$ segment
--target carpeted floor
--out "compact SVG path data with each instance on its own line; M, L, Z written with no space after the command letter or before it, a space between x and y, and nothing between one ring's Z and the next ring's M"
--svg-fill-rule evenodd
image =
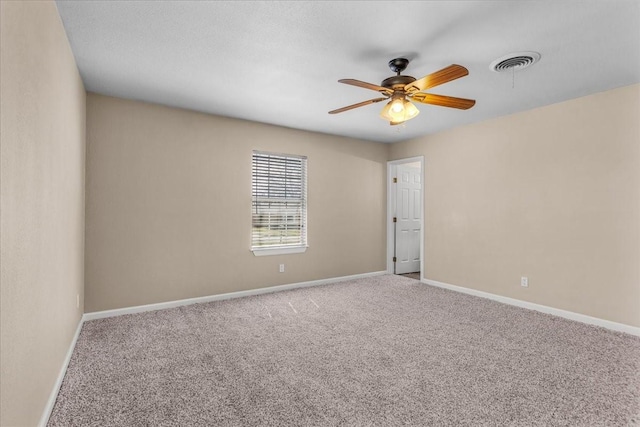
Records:
M623 426L640 424L640 338L425 285L403 277L390 275L309 288L85 322L48 425L53 426L372 426Z
M399 275L405 277L410 278L416 280L420 280L420 272L416 272L412 273L401 274Z

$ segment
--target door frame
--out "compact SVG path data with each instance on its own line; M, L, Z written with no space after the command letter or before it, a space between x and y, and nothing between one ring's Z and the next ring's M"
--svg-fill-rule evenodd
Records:
M397 166L403 164L420 162L421 190L421 205L420 210L421 214L420 227L420 281L424 280L425 276L424 266L425 268L424 245L424 211L425 201L424 197L425 191L425 161L424 156L415 156L417 157L406 158L387 162L387 249L386 253L387 257L387 274L393 274L394 270L393 260L395 236L393 218L396 205L396 188L393 182L393 178L396 174Z

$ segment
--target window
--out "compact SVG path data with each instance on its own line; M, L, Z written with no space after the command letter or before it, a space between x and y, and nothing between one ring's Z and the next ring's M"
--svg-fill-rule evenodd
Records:
M306 157L268 153L254 151L252 165L252 250L255 255L270 255L305 252L307 245L306 205L307 201L307 180L306 176L307 162Z

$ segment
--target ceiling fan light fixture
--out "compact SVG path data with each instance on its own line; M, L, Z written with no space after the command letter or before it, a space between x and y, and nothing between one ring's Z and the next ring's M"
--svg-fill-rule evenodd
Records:
M415 106L403 96L401 97L396 97L386 104L380 115L383 119L387 120L393 124L397 124L406 121L415 117L419 114L419 110Z
M386 120L393 121L393 118L390 113L391 113L391 108L393 101L389 101L382 110L380 114L380 117Z
M405 103L404 108L406 115L407 119L409 119L413 118L418 115L420 111L417 108L413 103L405 99Z
M403 99L399 98L397 98L392 101L391 102L391 112L395 115L399 115L404 113L404 108L405 110Z

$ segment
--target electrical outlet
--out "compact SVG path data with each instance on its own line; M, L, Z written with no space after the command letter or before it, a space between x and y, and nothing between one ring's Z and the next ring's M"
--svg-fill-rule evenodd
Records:
M284 264L280 264L279 267L279 272L282 273L285 271L285 266Z
M521 277L521 286L524 287L528 287L528 277L523 277L525 276Z

